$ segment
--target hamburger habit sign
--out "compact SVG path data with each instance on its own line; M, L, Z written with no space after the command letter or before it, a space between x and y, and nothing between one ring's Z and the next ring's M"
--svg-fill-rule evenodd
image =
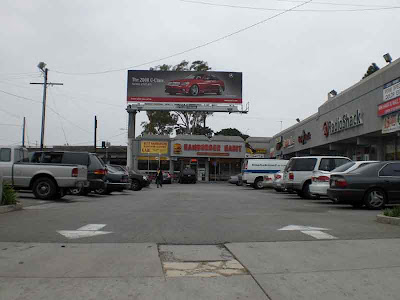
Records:
M338 117L333 121L326 121L323 126L323 131L325 136L328 137L328 136L360 125L363 124L362 115L362 113L358 108L354 114L349 114L345 113L342 117Z

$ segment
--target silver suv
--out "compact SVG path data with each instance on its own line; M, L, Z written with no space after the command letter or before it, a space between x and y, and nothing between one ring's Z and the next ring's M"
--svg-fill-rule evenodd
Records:
M336 168L352 160L348 159L350 158L339 156L311 156L309 157L297 157L291 158L288 164L288 169L284 174L284 178L285 188L289 190L294 190L301 197L307 199L311 199L319 196L313 196L310 192L309 186L311 185L312 181L311 181L314 171L331 171Z

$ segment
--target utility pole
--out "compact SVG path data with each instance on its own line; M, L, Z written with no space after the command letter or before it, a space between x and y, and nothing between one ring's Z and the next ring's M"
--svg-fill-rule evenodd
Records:
M26 119L24 116L23 121L23 126L22 141L22 147L25 147L25 133L26 123Z
M44 144L45 122L46 107L47 87L49 85L63 85L63 83L49 83L48 80L48 68L46 68L46 64L44 62L40 62L37 67L43 72L44 76L44 82L42 83L29 83L32 84L38 85L43 85L43 95L42 114L41 135L40 148L41 152L43 150Z
M96 153L97 147L97 116L95 116L94 121L94 153Z

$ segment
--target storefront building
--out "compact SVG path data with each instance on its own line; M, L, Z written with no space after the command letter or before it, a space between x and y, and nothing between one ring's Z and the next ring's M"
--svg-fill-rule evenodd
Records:
M133 143L133 155L134 169L148 173L153 173L159 168L164 171L168 171L177 177L184 168L191 168L195 170L197 175L198 181L215 181L228 180L230 176L240 173L245 155L246 149L244 140L240 137L216 136L210 139L204 136L188 135L179 135L174 138L166 136L146 135L141 137L136 138Z
M398 59L344 91L333 97L329 97L327 101L321 105L316 113L274 136L269 145L269 157L274 158L278 157L287 158L295 156L318 155L343 155L355 160L400 160L400 60Z

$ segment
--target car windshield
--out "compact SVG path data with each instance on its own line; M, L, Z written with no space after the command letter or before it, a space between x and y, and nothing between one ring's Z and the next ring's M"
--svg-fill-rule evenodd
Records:
M203 76L198 74L196 75L197 74L193 74L188 76L184 79L201 79L202 77Z
M331 172L333 173L340 172L344 172L349 169L356 164L354 163L356 162L349 162L339 167L332 170Z

